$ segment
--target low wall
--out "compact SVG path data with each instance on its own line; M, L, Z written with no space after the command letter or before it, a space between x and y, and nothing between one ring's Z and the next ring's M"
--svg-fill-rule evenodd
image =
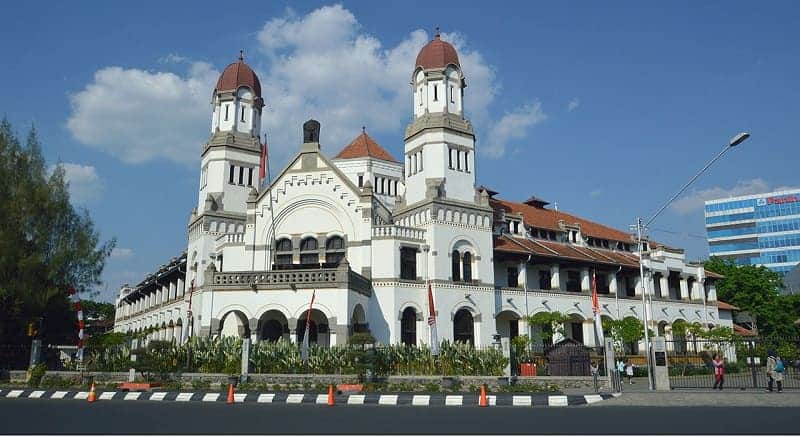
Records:
M496 390L499 386L507 384L507 378L495 376L453 376L431 375L396 375L380 378L379 381L389 384L423 385L428 384L442 384L445 379L457 380L461 384L462 390L467 390L471 386L479 386L484 383L490 390ZM296 385L301 384L339 384L354 383L358 381L358 375L290 374L248 374L248 382L256 384L292 384ZM563 376L536 376L534 377L516 377L516 384L531 384L555 386L559 389L584 389L588 391L594 391L593 378L580 376L573 377ZM218 384L222 386L228 385L228 374L202 373L184 373L174 375L175 379L190 387L193 380L206 382L214 386ZM86 372L85 375L92 376L95 382L103 384L108 383L124 382L128 380L128 372ZM56 376L65 379L79 379L82 373L73 371L47 371L45 377ZM27 376L26 371L8 371L10 382L15 383L25 383ZM598 380L601 390L609 389L607 378L599 376ZM136 373L136 381L143 381L142 374Z

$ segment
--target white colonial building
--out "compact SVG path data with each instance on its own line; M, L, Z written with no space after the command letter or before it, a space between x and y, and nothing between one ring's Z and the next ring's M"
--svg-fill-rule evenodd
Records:
M117 301L116 331L148 331L151 338L184 340L189 336L239 335L258 341L296 340L302 338L312 293L316 294L311 315L311 342L323 345L344 344L353 332L368 331L381 343L425 344L429 341L427 286L430 282L435 300L439 339L487 345L495 334L511 337L528 332L523 315L558 311L573 317L564 331L567 337L593 346L590 272L596 272L603 318L642 317L642 282L639 276L637 249L631 235L548 207L548 203L535 197L521 203L499 199L498 193L476 184L477 154L473 126L465 117L466 80L454 47L437 36L421 50L410 73L414 117L405 132L403 157L399 162L364 131L338 153L320 144L320 125L313 120L304 124L304 140L299 152L271 182L259 187L261 88L258 77L241 59L225 68L212 95L211 136L202 149L197 207L189 215L187 251L134 287L123 287ZM650 242L644 252L649 309L653 329L668 336L675 320L730 325L718 315L713 274L685 260L683 252Z

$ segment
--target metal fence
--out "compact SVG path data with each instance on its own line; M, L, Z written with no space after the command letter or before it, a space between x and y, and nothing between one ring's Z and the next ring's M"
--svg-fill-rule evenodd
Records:
M592 376L592 363L598 370L598 375L605 376L604 356L601 348L591 348L578 343L570 343L566 342L552 345L529 345L525 347L511 347L510 363L512 375L517 376L523 374L522 367L526 364L535 364L537 376Z
M800 389L800 357L799 353L800 339L749 338L729 341L710 340L702 339L674 340L667 342L670 381L673 388L713 388L716 381L712 361L714 354L724 358L725 364L723 387L729 389L766 389L771 376L782 379L782 389ZM773 369L767 369L767 357L770 350L777 352L784 364L785 371L780 375L776 375Z

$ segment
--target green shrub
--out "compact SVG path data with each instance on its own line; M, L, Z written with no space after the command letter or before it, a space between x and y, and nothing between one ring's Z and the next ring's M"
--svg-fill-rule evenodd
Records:
M39 386L46 372L46 366L40 363L34 366L30 371L30 377L27 382L28 386L34 388Z
M161 387L163 390L172 391L178 391L183 389L183 383L179 381L168 381L164 383L163 383Z
M439 384L431 382L427 383L426 382L423 386L425 391L427 392L438 393L441 389Z

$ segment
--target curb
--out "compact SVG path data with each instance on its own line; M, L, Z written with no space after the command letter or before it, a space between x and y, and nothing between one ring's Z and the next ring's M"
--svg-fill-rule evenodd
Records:
M336 405L425 406L478 406L479 396L474 394L457 395L396 393L398 394L355 394L335 395ZM558 407L588 405L619 396L615 394L565 395L518 395L504 394L487 396L489 406L536 407ZM147 392L97 391L97 400L188 402L205 402L226 403L228 393L218 392ZM234 394L236 403L323 405L327 404L327 394L278 392L268 393L258 393L249 392ZM86 400L88 396L88 391L26 390L21 389L13 390L2 389L0 393L0 398Z

